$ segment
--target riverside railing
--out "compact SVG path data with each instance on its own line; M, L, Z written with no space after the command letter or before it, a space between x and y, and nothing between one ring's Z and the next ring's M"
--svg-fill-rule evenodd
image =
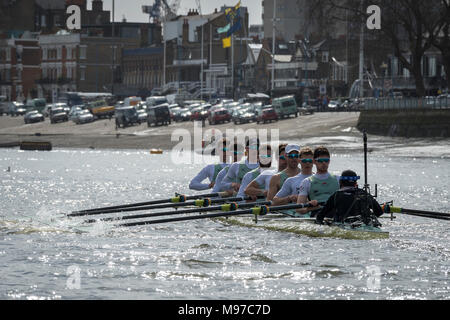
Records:
M363 110L406 110L429 109L450 109L450 96L441 96L439 97L434 97L412 98L408 97L398 98L365 98Z

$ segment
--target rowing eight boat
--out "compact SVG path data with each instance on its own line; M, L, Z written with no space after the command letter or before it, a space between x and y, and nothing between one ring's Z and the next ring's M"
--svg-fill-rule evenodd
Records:
M357 227L353 227L349 224L319 225L314 223L315 218L294 217L290 217L284 214L279 214L273 213L265 216L261 216L256 219L254 215L235 216L223 218L216 218L219 222L229 225L257 228L261 228L267 230L293 233L313 237L339 238L348 239L357 239L361 240L382 239L389 238L389 232L384 231L377 227L370 226L366 225Z

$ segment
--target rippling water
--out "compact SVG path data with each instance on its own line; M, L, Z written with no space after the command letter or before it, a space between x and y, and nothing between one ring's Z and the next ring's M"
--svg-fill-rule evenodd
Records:
M450 299L449 271L450 243L449 238L450 222L410 216L399 216L393 221L382 219L384 229L390 232L390 239L358 240L315 238L289 233L226 225L217 221L203 220L120 229L104 224L96 224L88 228L81 225L79 219L64 219L63 214L75 210L171 197L176 192L192 194L187 188L190 179L201 169L201 165L173 165L169 154L153 155L142 151L57 150L50 152L25 152L17 150L0 150L1 196L0 221L0 299L380 299ZM379 201L394 200L397 206L448 212L450 208L449 201L450 162L448 158L436 156L420 158L401 156L395 157L387 153L376 153L369 156L369 183L379 183ZM337 172L350 168L363 175L362 156L353 154L333 155L331 170Z

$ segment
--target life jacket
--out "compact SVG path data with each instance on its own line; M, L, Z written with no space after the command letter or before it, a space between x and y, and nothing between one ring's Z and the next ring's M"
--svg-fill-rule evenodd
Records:
M339 188L339 184L336 177L334 175L330 174L326 180L320 180L314 175L308 178L311 184L310 187L309 196L310 200L316 200L320 203L322 202L326 202L330 196L334 194Z
M360 221L367 225L371 224L375 226L378 222L372 211L372 203L373 199L371 195L367 194L364 190L356 188L340 190L334 194L334 207L336 211L334 221L339 222L354 223Z

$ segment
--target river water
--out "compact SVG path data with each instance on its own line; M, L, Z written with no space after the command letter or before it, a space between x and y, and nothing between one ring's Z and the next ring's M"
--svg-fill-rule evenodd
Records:
M212 220L203 220L127 228L117 228L104 223L83 227L80 219L66 219L64 214L75 210L171 197L176 192L192 194L187 188L190 179L202 168L202 164L174 165L168 152L161 155L151 155L148 151L72 150L56 150L49 152L30 152L9 149L0 151L1 182L0 187L0 299L385 299L450 299L450 259L449 222L412 216L397 216L396 220L382 219L383 229L390 232L390 239L360 240L309 237L291 233L228 225ZM450 212L449 195L450 165L449 156L433 149L431 144L424 155L422 146L407 148L407 152L377 151L369 154L369 183L378 183L379 201L394 200L397 206L446 212ZM363 157L358 151L333 154L330 170L337 173L350 167L363 176Z

